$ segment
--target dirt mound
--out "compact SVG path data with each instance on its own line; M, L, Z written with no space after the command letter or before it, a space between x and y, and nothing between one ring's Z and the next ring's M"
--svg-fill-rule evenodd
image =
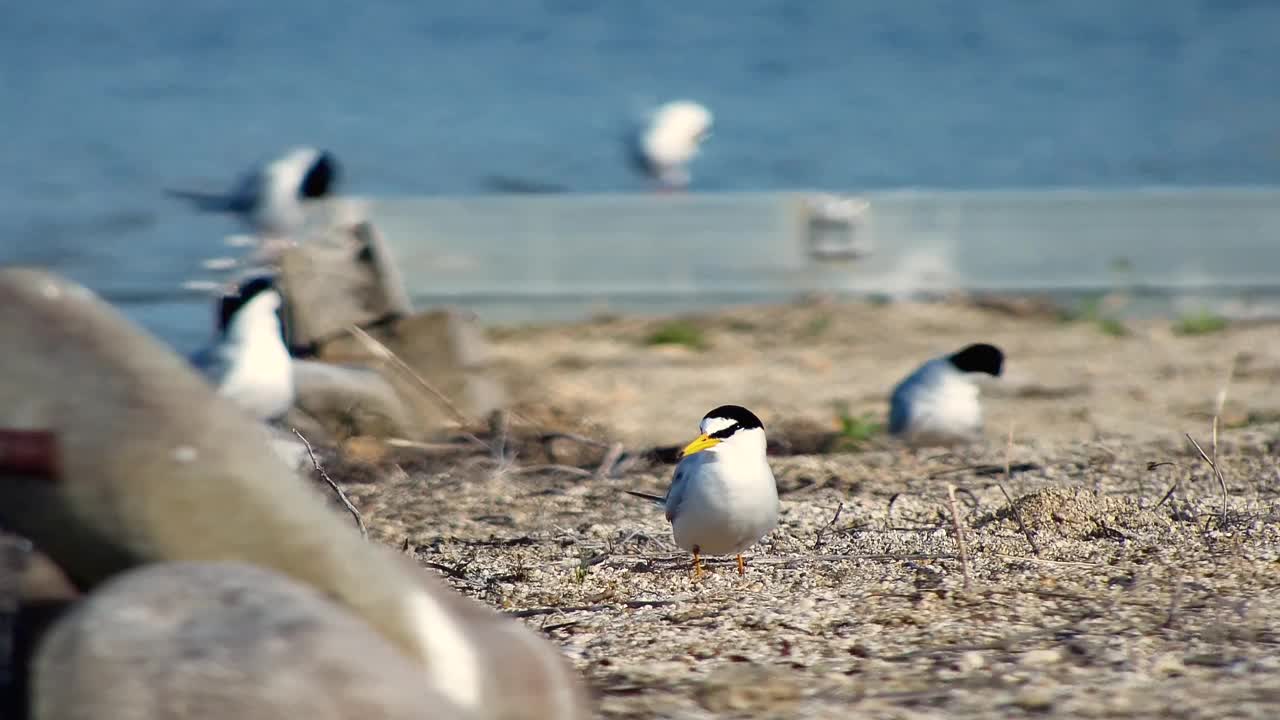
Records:
M1013 502L1018 516L1029 531L1036 534L1078 540L1102 538L1125 539L1132 533L1149 531L1169 527L1170 521L1167 516L1141 507L1135 498L1120 496L1100 495L1082 488L1047 487L1021 496ZM984 525L990 522L1018 522L1007 506L979 522Z

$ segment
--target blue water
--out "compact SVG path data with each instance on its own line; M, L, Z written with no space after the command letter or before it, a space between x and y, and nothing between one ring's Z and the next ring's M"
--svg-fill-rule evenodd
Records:
M982 0L702 0L692 3L564 0L452 3L369 1L345 4L234 0L188 3L64 0L56 3L8 3L0 19L0 120L8 135L0 159L0 261L48 265L102 290L127 288L130 272L192 265L235 226L221 218L196 216L160 193L164 186L228 182L249 164L299 141L321 145L340 155L352 193L393 195L483 192L494 174L554 183L587 192L641 189L624 162L617 138L629 120L652 103L681 96L696 98L716 111L717 130L694 169L694 189L1093 186L1280 183L1279 2L1216 0Z

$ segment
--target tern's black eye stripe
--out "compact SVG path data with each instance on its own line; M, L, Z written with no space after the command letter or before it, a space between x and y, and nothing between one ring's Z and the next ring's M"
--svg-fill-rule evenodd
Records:
M710 434L710 437L718 439L726 439L732 435L742 427L736 422L729 426Z

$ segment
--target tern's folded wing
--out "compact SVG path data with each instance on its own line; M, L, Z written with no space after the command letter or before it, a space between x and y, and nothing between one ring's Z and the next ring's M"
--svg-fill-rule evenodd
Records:
M674 519L678 513L685 496L689 484L696 473L696 469L701 463L700 455L691 455L681 460L674 472L672 482L668 490L665 503L666 518L670 521Z
M221 345L215 344L195 352L188 358L191 364L204 375L216 389L229 370L230 362L226 348Z

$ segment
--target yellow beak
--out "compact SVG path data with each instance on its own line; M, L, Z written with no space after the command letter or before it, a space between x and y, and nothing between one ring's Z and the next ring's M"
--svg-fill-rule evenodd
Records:
M681 452L680 457L686 457L697 453L719 444L722 440L708 436L706 433L700 435L686 446Z

